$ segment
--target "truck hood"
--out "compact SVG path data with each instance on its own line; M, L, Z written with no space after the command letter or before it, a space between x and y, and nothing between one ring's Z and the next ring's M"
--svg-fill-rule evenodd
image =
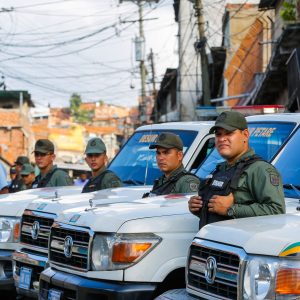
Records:
M60 195L65 195L75 193L80 193L82 188L74 187L50 187L48 188L31 189L10 194L5 194L0 196L1 210L0 216L11 216L20 217L27 206L33 201L37 199L43 200L48 199L54 199Z
M58 198L54 199L38 199L30 203L27 208L29 210L41 211L54 214L58 214L65 210L79 208L84 209L101 204L123 202L124 200L128 201L132 201L136 199L140 199L144 193L148 192L152 188L149 186L142 186L138 187L130 187L114 188L102 190L90 193L81 193L81 188L79 192L75 194L66 196L62 196Z
M300 240L298 232L296 229L300 227L300 214L294 213L296 214L287 214L248 218L231 220L210 224L201 229L197 236L198 237L204 239L240 247L244 249L249 254L253 254L277 256L282 256L288 246L299 244Z
M187 203L190 195L167 195L165 196L160 196L130 201L126 199L122 200L117 203L98 203L95 207L85 208L75 208L64 211L56 220L60 222L78 226L87 227L91 228L94 232L117 232L120 227L125 223L130 221L158 217L163 217L185 215L198 222L195 217L190 214ZM138 227L140 223L138 221L135 225L135 230L139 230ZM132 228L132 223L130 227Z

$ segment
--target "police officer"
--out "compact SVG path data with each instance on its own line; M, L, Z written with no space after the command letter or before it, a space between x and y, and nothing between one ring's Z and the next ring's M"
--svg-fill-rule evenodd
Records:
M32 188L48 187L63 186L67 186L72 185L72 180L65 171L58 169L54 163L55 158L54 149L54 144L50 140L46 139L40 139L35 143L34 154L36 164L40 171L40 175L36 176L35 180L32 185Z
M225 111L219 115L214 125L211 129L211 133L215 132L215 142L217 150L226 161L218 165L216 169L203 184L200 185L199 192L199 196L194 196L189 199L189 210L194 214L200 217L200 228L209 223L234 218L238 218L285 213L285 206L283 188L280 174L277 171L274 166L256 156L253 149L249 147L249 133L246 118L241 114L234 111Z
M190 193L194 193L198 191L199 181L198 177L190 173L185 170L182 163L183 157L183 143L179 136L175 134L167 132L159 134L156 140L149 148L152 149L156 149L156 158L159 169L162 171L163 175L159 178L155 180L152 190L148 193L143 197L150 196L172 194Z
M89 140L85 151L86 157L85 159L90 168L91 168L92 176L84 186L82 192L83 193L91 192L103 189L110 188L118 187L122 186L122 183L118 176L113 172L106 169L106 164L108 159L106 153L106 147L103 141L99 138L93 138Z
M31 189L32 187L33 182L35 181L35 172L34 167L30 164L24 164L22 167L20 174L24 183L24 184L26 187L26 189Z
M12 193L13 193L26 189L26 186L25 186L20 174L22 167L25 163L29 163L29 161L28 157L24 156L19 156L15 162L16 177L12 180L10 185L9 188L9 192Z

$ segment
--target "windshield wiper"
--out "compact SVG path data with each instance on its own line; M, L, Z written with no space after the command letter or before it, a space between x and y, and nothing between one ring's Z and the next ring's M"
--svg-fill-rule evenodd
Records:
M300 186L291 184L284 184L283 187L287 189L291 189L290 190L292 189L298 196L299 198L300 196Z
M131 179L129 179L122 182L125 184L140 185L144 185L144 182L137 180Z

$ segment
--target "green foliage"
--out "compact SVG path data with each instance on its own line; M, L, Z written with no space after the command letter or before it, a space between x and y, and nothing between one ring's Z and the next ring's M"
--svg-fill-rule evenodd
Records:
M80 105L82 104L82 100L80 95L76 93L74 93L71 95L70 102L70 106L71 116L75 119L73 120L79 123L86 123L90 121L92 117L92 115L88 110L80 109Z
M283 2L281 12L280 10L280 15L283 20L286 21L295 21L296 19L296 3L299 2L295 0L291 2L285 1Z

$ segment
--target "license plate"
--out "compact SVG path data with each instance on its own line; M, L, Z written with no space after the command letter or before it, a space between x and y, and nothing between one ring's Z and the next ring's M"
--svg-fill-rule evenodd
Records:
M48 300L60 300L61 298L62 293L61 291L57 291L57 290L50 289L48 293Z
M24 289L29 290L31 281L32 269L24 267L21 267L20 272L19 288L20 288Z

